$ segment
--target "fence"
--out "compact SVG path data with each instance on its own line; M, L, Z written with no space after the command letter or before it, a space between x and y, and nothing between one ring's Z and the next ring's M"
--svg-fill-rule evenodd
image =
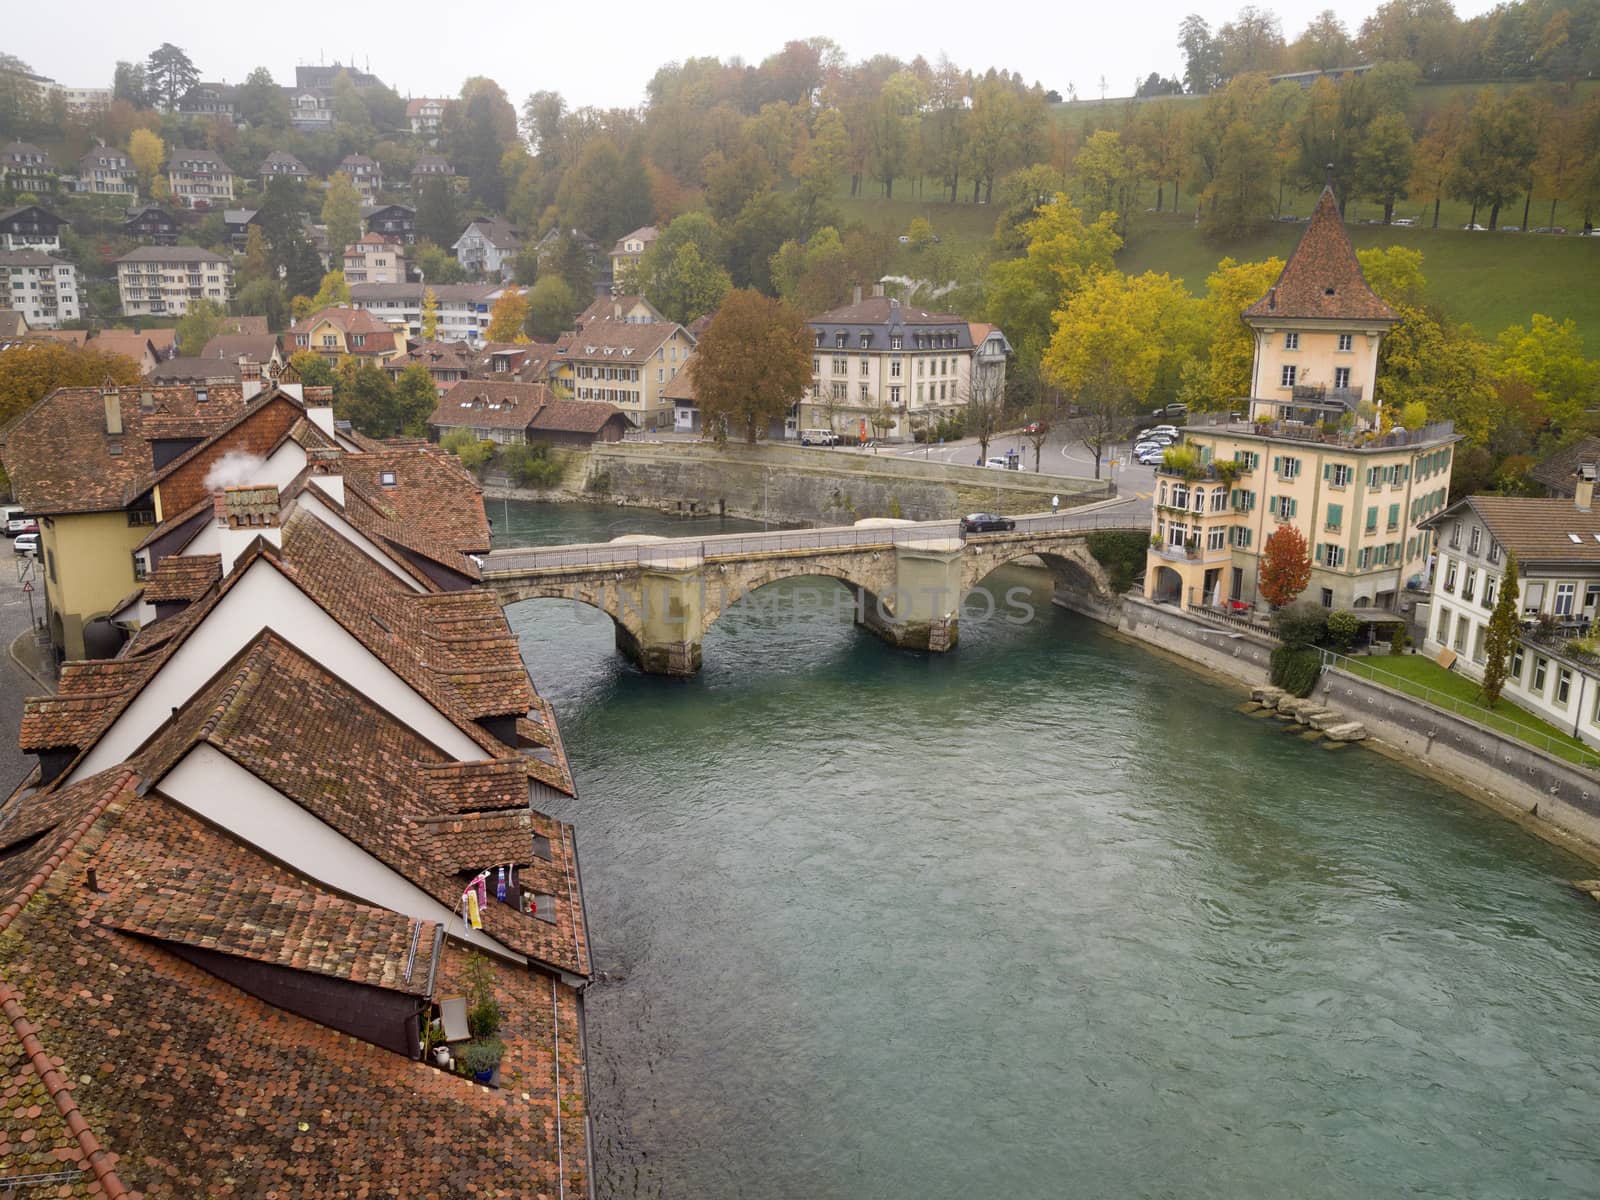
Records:
M698 564L708 559L766 553L905 546L962 539L959 520L892 525L856 526L711 536L697 539L673 539L657 542L612 542L600 544L497 550L484 559L484 575L491 578L500 574L577 567L621 567ZM1095 514L1074 515L1069 513L1016 518L1011 536L1115 530L1145 533L1148 527L1123 516Z
M1427 685L1372 665L1369 660L1351 658L1329 650L1321 650L1322 667L1336 669L1423 701L1445 711L1497 731L1535 748L1591 770L1600 769L1600 756L1576 739L1564 736L1556 736L1473 702L1440 691Z

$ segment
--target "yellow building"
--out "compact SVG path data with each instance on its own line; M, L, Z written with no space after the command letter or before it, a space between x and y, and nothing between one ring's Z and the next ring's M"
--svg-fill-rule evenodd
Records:
M1183 606L1256 607L1262 548L1279 525L1292 524L1305 539L1312 561L1311 581L1302 596L1330 608L1394 608L1406 585L1426 578L1431 534L1418 525L1446 505L1456 435L1449 421L1411 430L1387 425L1374 387L1380 342L1399 317L1368 288L1343 226L1332 190L1325 189L1308 228L1273 288L1242 314L1256 340L1248 418L1194 425L1183 431L1193 459L1157 469L1145 596Z
M113 653L121 639L105 620L137 585L133 552L160 519L150 483L161 468L239 416L244 410L243 388L235 385L203 387L143 386L57 389L6 427L0 453L16 497L40 523L40 575L51 639L58 653L71 660Z
M673 398L667 395L667 386L674 380L693 352L695 340L681 325L660 318L653 308L638 298L622 297L597 301L577 320L575 329L561 335L549 360L548 379L561 398L582 401L599 401L615 405L625 413L635 428L670 431L674 424Z

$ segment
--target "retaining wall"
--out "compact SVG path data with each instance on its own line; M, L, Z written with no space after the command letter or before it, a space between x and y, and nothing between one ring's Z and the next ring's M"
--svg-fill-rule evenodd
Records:
M942 520L977 509L1011 514L1049 510L1052 496L1060 495L1063 508L1101 500L1113 494L1109 481L947 464L890 455L769 445L717 447L698 443L616 443L595 446L590 452L585 490L590 498L632 504L715 513L786 523L848 524L865 517L898 517L914 520Z

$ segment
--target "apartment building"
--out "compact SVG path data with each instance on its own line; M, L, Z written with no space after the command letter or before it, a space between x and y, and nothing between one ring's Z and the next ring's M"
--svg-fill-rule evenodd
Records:
M55 329L68 322L76 321L81 314L75 265L35 250L2 250L0 254L0 307L23 314L29 326L36 329Z
M15 192L48 193L55 189L59 175L48 153L34 144L15 141L0 147L0 186Z
M369 232L357 242L343 248L343 267L346 284L374 283L393 284L404 283L406 278L406 263L403 243Z
M351 285L351 305L368 310L381 321L401 332L402 337L423 337L422 312L425 292L432 292L437 306L437 327L433 336L440 341L466 341L477 347L483 344L490 324L493 305L510 285L488 284L437 285L421 283L366 283ZM525 294L526 289L513 289Z
M167 164L168 180L171 196L185 208L202 210L223 207L235 199L234 177L231 169L223 159L213 151L201 149L173 149Z
M1330 189L1324 190L1312 220L1273 288L1242 314L1256 336L1249 418L1188 427L1183 435L1196 460L1181 467L1158 467L1145 596L1178 605L1252 607L1257 603L1260 559L1267 540L1279 525L1293 524L1305 539L1314 563L1305 596L1329 608L1394 608L1405 588L1422 586L1433 536L1423 522L1446 505L1456 436L1449 421L1409 431L1386 422L1373 388L1379 345L1398 317L1365 283ZM1371 396L1380 407L1364 418L1357 406Z
M185 246L144 246L116 260L118 282L123 315L130 317L149 315L184 315L195 301L204 299L224 309L232 297L233 267L230 260L204 248Z
M1507 666L1503 695L1593 745L1600 745L1600 659L1591 641L1600 611L1600 511L1594 507L1595 463L1580 466L1572 497L1542 498L1484 495L1468 497L1427 518L1437 546L1423 651L1433 657L1452 656L1451 669L1481 680L1487 661L1488 626L1503 587L1509 558L1517 560L1519 636Z
M375 201L383 186L382 171L381 166L376 160L360 154L350 154L341 160L337 170L349 178L364 204L371 204Z
M813 350L811 393L800 402L788 428L828 428L850 436L908 438L917 423L931 423L963 410L972 397L974 378L996 398L1003 394L1005 361L1010 348L1002 332L987 324L975 326L955 314L933 313L878 294L863 299L858 286L851 304L811 318ZM885 406L893 420L880 431L872 423Z
M82 156L78 161L77 191L82 194L136 196L138 191L138 173L126 152L112 147L99 146Z
M669 430L674 427L674 401L666 390L693 354L694 339L681 325L662 319L646 319L658 315L641 301L618 298L598 301L578 320L576 329L562 334L549 361L548 376L560 397L581 401L603 401L618 407L638 429Z

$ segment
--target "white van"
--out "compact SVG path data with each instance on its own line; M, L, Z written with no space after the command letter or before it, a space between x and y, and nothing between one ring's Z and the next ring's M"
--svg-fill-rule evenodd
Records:
M1020 459L1016 458L990 457L985 462L985 467L1012 470L1020 470Z
M800 443L804 446L833 446L838 444L840 440L839 435L830 429L813 428L800 430Z

